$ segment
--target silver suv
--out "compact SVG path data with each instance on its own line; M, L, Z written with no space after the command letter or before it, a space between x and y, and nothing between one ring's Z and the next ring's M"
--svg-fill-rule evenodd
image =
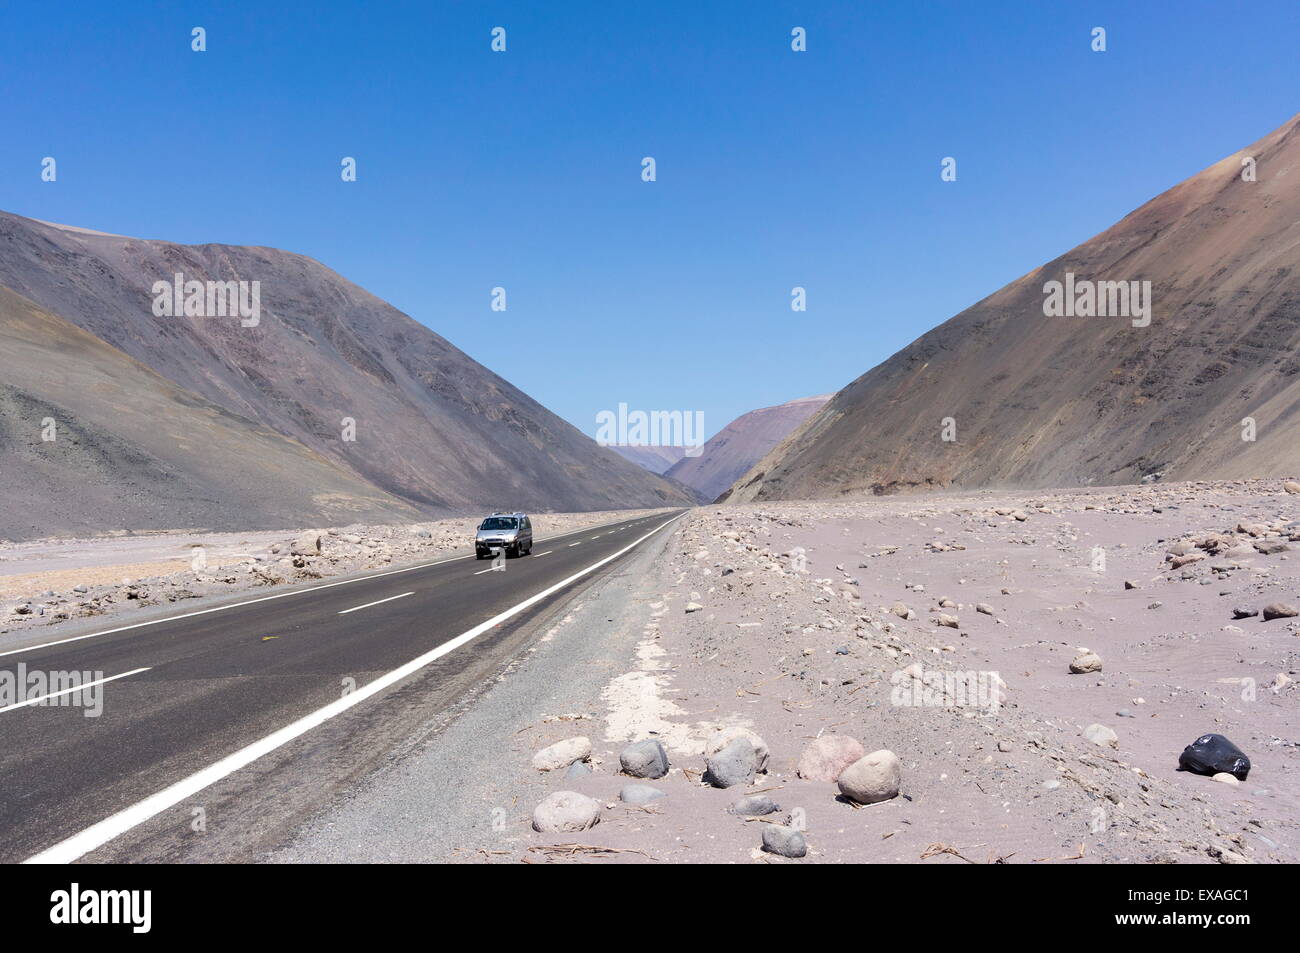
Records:
M495 513L484 519L478 528L475 541L476 558L481 559L493 556L497 550L504 550L507 557L524 555L531 552L533 538L530 518L525 514L516 512L511 514Z

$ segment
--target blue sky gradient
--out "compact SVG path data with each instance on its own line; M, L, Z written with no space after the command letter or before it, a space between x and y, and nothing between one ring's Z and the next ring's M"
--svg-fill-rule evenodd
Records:
M931 327L1106 227L1154 195L1274 129L1300 110L1295 66L1300 7L1294 0L1234 6L1205 2L625 3L596 3L255 3L8 3L0 14L0 208L23 215L141 237L276 246L312 256L409 313L591 435L603 408L703 410L708 434L752 408L840 388ZM807 287L808 312L790 312L790 288ZM40 159L57 157L58 182L40 182ZM358 182L340 181L341 157L357 157ZM509 311L490 311L490 289L507 288ZM940 181L940 159L957 157L958 181ZM641 182L640 159L655 156L659 181ZM208 52L190 51L191 27L207 29ZM508 52L490 51L492 27L507 28ZM793 26L807 28L808 52L790 51ZM1090 50L1092 27L1108 29L1108 52Z

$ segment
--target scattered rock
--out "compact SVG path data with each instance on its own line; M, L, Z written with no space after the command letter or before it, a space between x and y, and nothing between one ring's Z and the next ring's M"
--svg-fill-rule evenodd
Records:
M1093 723L1083 730L1083 736L1092 743L1101 746L1118 747L1118 735L1111 729L1098 723Z
M865 749L855 738L843 735L827 734L816 738L806 746L800 757L797 768L798 776L806 780L836 782L847 767L865 756Z
M1206 850L1210 855L1218 860L1222 864L1249 864L1250 862L1244 856L1221 845L1213 845Z
M860 804L870 804L890 799L898 795L901 781L901 762L893 752L883 749L867 755L845 768L838 778L838 786L843 795Z
M1263 618L1266 621L1282 618L1288 618L1300 615L1300 611L1288 604L1279 602L1271 604L1265 607L1262 612Z
M569 767L575 762L588 760L592 752L591 740L584 736L578 736L560 741L545 748L535 754L532 762L535 769L542 771L550 771Z
M669 761L663 745L656 739L647 739L628 746L620 753L620 764L622 772L634 777L652 779L659 779L668 773Z
M537 806L533 815L533 830L544 833L564 833L586 831L600 822L601 806L596 800L580 793L569 791L560 791L550 795Z
M763 825L762 843L764 851L786 857L795 858L802 857L807 854L807 848L806 841L802 833L795 828L773 824Z
M620 800L626 803L642 805L667 797L666 793L650 785L632 783L624 785L620 792Z
M1103 671L1103 662L1095 652L1087 651L1075 657L1069 665L1070 672L1076 674L1083 674L1099 672Z
M295 556L316 556L321 554L321 533L312 531L302 534L291 542L290 553Z
M706 771L704 777L706 782L716 787L723 788L752 783L757 770L758 757L753 744L744 736L732 739L724 748L706 757Z
M740 816L763 816L780 811L779 806L769 797L765 795L751 795L738 800L728 809L733 813Z
M770 755L767 743L758 734L747 728L735 726L721 729L713 734L705 745L704 753L706 757L721 751L732 741L740 737L746 738L754 748L757 758L757 772L761 773L766 771Z

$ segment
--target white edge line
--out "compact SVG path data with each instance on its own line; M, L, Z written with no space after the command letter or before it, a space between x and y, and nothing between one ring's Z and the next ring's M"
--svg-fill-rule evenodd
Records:
M416 672L533 605L626 553L683 515L678 514L617 552L600 560L403 665L375 679L358 689L150 796L23 861L27 864L70 863L179 803Z
M76 687L63 690L13 704L0 709L1 713L36 704L47 699L59 697L68 694L81 691L88 688L150 670L150 667L143 667L116 675L84 683Z
M262 597L132 624L101 631L4 651L0 651L0 658L21 653L34 651L69 643L177 620L218 612L277 599L319 591L335 587L396 574L414 571L473 557L472 553L440 560L337 581L316 586L289 590ZM587 528L545 538L549 541L591 530Z
M406 597L415 594L411 591L362 605L339 611L337 614L346 614Z

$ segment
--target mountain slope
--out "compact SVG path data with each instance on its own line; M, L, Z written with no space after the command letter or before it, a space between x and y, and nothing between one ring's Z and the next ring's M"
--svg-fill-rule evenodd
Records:
M1300 122L1298 116L1261 140L1158 196L1091 240L998 291L925 335L849 385L730 489L730 500L858 496L928 487L1029 487L1129 483L1141 480L1283 476L1300 470ZM1066 272L1086 281L1151 281L1154 307L1149 327L1136 327L1127 317L1049 317L1044 314L1045 283L1065 280ZM1255 159L1258 181L1242 181L1242 160ZM956 441L942 440L943 418L953 418ZM1245 417L1255 420L1256 440L1242 440Z
M229 412L177 387L103 341L0 286L0 537L13 539L108 530L195 527L235 530L258 526L301 526L418 518L417 510L294 442Z
M707 441L699 456L683 458L666 471L666 475L692 488L706 501L712 501L805 420L829 400L831 394L794 400L780 405L755 410L738 417Z
M382 489L431 513L463 512L484 507L567 510L652 506L689 502L681 491L605 449L420 324L310 258L276 249L212 244L189 246L90 232L0 213L0 282L114 346L176 384L237 415L254 420L332 460ZM188 281L259 281L261 312L256 327L243 327L238 317L161 317L154 315L154 282L170 280L178 272ZM348 420L355 421L355 441L343 439Z

